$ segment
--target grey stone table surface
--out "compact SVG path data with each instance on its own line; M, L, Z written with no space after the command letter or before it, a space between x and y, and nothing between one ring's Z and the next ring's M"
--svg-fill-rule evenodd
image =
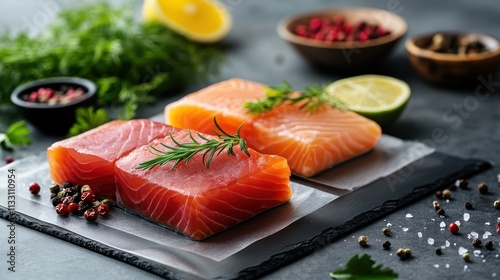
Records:
M492 207L492 201L500 196L500 188L496 177L500 169L495 167L470 179L471 190L456 192L451 200L443 203L448 215L444 219L437 216L432 208L433 195L415 202L366 226L362 227L300 259L266 275L263 279L330 279L328 273L343 266L353 254L370 254L374 260L395 270L402 279L494 279L500 277L500 235L495 232L495 225L500 216L500 212ZM409 29L405 39L417 34L441 30L464 30L481 32L500 37L499 21L500 7L496 1L482 0L433 1L391 0L374 1L282 0L223 0L229 7L234 19L234 25L226 41L228 45L228 60L217 80L238 77L275 85L285 79L299 89L310 83L325 83L341 78L340 74L317 70L308 64L277 36L276 27L279 20L284 16L306 10L351 6L362 6L392 9L408 21ZM389 75L407 81L412 89L412 98L398 123L383 132L400 138L423 141L442 152L462 157L471 157L496 162L500 154L500 132L499 128L500 110L500 76L495 73L478 82L476 87L455 89L434 87L422 81L410 65L402 41L396 49L373 74ZM132 266L21 226L16 229L18 263L14 274L8 271L6 261L8 222L0 218L0 279L158 279L159 277ZM50 0L34 1L0 1L0 30L10 29L14 31L29 27L29 23L38 20L38 29L53 17L52 12L75 1ZM38 134L35 130L35 144L15 152L13 157L20 158L44 149L56 139ZM493 250L471 247L471 238L476 232L481 239L495 241ZM457 220L461 222L461 235L451 235L441 224ZM400 247L412 248L413 259L400 261L394 252ZM480 195L475 186L480 182L486 182L491 188L490 195ZM363 248L358 245L355 236L368 235L371 246ZM460 247L468 249L472 262L464 262L458 252ZM141 113L145 116L161 113L164 103ZM382 235L381 228L390 223L394 234L388 238ZM391 250L382 250L381 244L386 238L393 244ZM464 210L463 203L468 200L475 205L475 210ZM436 255L435 250L443 246L443 256ZM194 85L183 94L206 85ZM137 1L138 16L142 2ZM1 152L2 159L8 154ZM45 12L45 19L39 14Z

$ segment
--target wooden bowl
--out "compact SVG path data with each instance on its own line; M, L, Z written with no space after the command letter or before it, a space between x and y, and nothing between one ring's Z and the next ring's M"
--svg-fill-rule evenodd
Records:
M327 9L323 10L305 12L287 17L281 20L278 25L278 33L281 38L287 42L304 58L315 65L329 68L336 71L341 71L368 72L371 67L376 66L384 59L388 56L403 36L407 33L407 24L405 20L399 16L391 12L381 9L358 7L360 8ZM306 25L313 17L333 19L339 16L343 17L346 22L353 23L364 21L369 24L377 24L386 30L391 31L389 35L367 40L364 42L357 41L341 42L330 42L307 38L299 36L294 32L298 25Z
M416 71L424 80L434 85L447 86L459 86L469 84L478 83L478 77L482 76L486 79L488 76L497 72L500 65L500 43L496 38L483 34L447 31L445 32L435 32L416 36L407 40L405 44L406 49L409 60ZM445 53L437 52L429 49L435 34L441 34L445 36L469 36L468 38L481 42L485 47L485 52L467 54Z
M65 135L76 120L76 110L81 107L88 107L97 105L98 98L97 85L93 82L89 80L77 77L50 77L25 83L17 87L11 94L11 100L22 116L25 119L36 128L42 132L49 135ZM26 96L40 88L45 88L58 89L61 85L82 89L86 92L85 96L65 104L57 104L51 105L44 103L37 103L26 101Z

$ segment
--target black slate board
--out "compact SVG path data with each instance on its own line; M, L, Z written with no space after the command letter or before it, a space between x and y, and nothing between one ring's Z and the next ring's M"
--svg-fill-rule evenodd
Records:
M285 228L241 250L237 253L221 261L215 261L189 252L163 247L149 240L135 238L133 244L128 244L132 235L116 232L112 227L100 226L99 233L112 239L122 245L117 247L109 246L60 227L23 214L23 207L32 207L32 202L22 197L17 198L18 211L11 213L5 206L0 206L0 217L34 229L99 253L122 261L169 279L195 279L200 277L161 263L153 261L144 256L131 253L128 247L145 248L158 254L176 258L198 269L201 274L211 279L253 279L303 256L310 254L351 230L371 222L437 189L444 188L459 178L468 178L492 167L491 163L475 159L464 159L435 152L417 163L406 166L388 177L382 178L339 197L316 211L294 222ZM328 192L333 190L328 187L299 178L293 177L293 181Z

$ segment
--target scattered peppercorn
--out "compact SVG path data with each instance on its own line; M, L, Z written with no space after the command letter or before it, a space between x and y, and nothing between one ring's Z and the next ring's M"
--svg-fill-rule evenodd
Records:
M83 201L89 203L93 203L95 200L95 194L89 190L82 193L80 198L82 202Z
M387 236L391 235L392 232L390 228L386 227L382 228L382 230L383 234Z
M433 201L433 207L437 212L440 208L440 204L439 201Z
M437 212L438 215L440 216L444 216L445 214L445 210L442 208L440 208Z
M83 185L80 190L81 193L83 193L92 189L90 187L89 185Z
M368 238L365 236L359 236L358 239L359 246L360 245L363 247L367 246L368 242Z
M453 222L449 224L449 231L453 234L457 234L459 231L459 226L455 223Z
M53 206L57 206L61 201L60 198L56 197L52 198L51 201Z
M34 182L31 182L29 186L29 190L32 194L37 195L39 193L41 188L40 187L38 183Z
M69 213L68 207L67 205L63 203L59 203L58 205L57 203L56 209L55 207L57 214L64 216L68 215Z
M498 210L500 210L500 200L495 200L494 203L494 207Z
M480 247L482 243L482 241L477 238L474 238L472 241L472 245L475 247Z
M84 218L88 221L92 222L97 220L98 215L97 211L93 208L88 208L84 213Z
M385 240L382 244L382 245L385 250L389 250L391 245L391 243L387 240Z
M488 192L488 187L486 183L482 182L478 184L478 189L481 194L487 194Z
M459 179L457 180L456 180L454 185L457 187L459 187L461 189L467 189L469 184L469 182L467 180L463 179Z
M411 253L412 253L410 249L408 248L399 248L396 253L400 258L402 260L403 260L407 259L411 257Z
M458 190L457 189L457 184L456 183L452 183L449 188L449 190L454 191Z
M467 262L471 261L470 260L470 255L468 253L464 253L462 256L463 260Z
M497 181L500 185L500 174L497 174Z
M496 225L496 233L500 234L500 222L497 222Z
M442 197L445 199L450 199L452 196L452 192L450 190L446 189L442 191Z
M437 255L442 255L442 251L439 247L438 249L435 250L437 251L435 251Z
M440 53L445 53L463 55L480 53L486 51L487 49L486 45L482 42L478 40L473 36L467 35L461 35L447 34L437 33L432 36L432 40L426 48L432 51Z
M82 214L92 206L88 203L84 201L80 201L78 204L78 211L81 215Z
M63 188L66 189L70 188L74 185L73 183L69 181L65 181L63 185Z
M493 248L493 242L490 240L485 243L485 248L489 250L492 250Z
M109 215L109 208L106 204L102 204L102 202L97 208L97 210L98 214L105 217Z
M78 214L78 203L74 202L72 202L68 204L68 209L71 214Z
M51 194L52 193L56 193L55 194L59 193L60 189L60 186L57 184L52 184L49 189L50 189Z
M471 210L473 209L473 205L469 202L466 202L464 206L466 209Z
M439 199L443 198L443 192L439 190L435 192L435 196L438 200Z
M83 88L79 87L75 88L69 85L63 85L58 88L52 88L42 87L28 94L28 93L22 96L23 100L29 103L47 104L49 105L66 104L72 102L78 99L82 98L87 94Z
M108 205L106 206L110 207L112 206L112 202L108 199L104 199L100 202L103 204Z
M7 156L5 159L5 163L8 164L12 163L14 160L15 159L11 156Z

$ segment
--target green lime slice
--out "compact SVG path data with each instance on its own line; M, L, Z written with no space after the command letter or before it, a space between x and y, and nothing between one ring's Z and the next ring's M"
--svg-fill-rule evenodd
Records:
M411 93L409 85L403 81L392 77L379 75L361 75L338 80L330 84L326 87L327 92L343 102L348 109L373 120L383 127L386 127L394 123L400 116L409 100Z

